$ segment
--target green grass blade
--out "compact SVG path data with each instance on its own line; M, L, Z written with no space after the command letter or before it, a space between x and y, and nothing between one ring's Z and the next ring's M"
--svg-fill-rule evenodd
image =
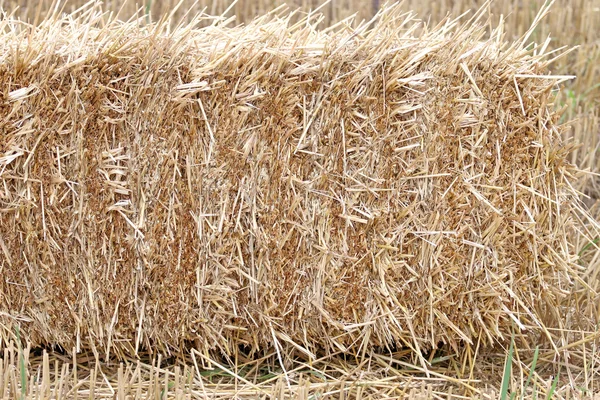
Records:
M600 240L600 238L597 238L592 241L589 242L582 248L578 254L578 257L581 258L581 257L585 251L589 249L592 246L598 244L598 243Z
M556 390L558 380L560 373L557 373L552 383L550 390L547 395L546 399L548 400L552 399L553 396Z
M21 388L21 394L20 399L23 400L26 398L27 388L27 374L24 359L22 345L21 346L20 330L19 326L16 326L16 331L19 359L20 378Z
M500 400L508 400L508 390L511 378L514 347L514 335L511 339L511 341L505 364L504 372L502 382L500 394Z
M165 400L166 399L166 395L164 387L161 391L159 399L161 400ZM169 390L173 388L175 386L174 382L168 382L168 386L167 384Z
M530 370L529 375L524 386L522 390L521 400L523 400L528 387L530 383L536 367L539 354L539 346L536 346Z
M146 16L146 20L149 25L150 22L150 13L152 4L152 0L147 0L145 11Z

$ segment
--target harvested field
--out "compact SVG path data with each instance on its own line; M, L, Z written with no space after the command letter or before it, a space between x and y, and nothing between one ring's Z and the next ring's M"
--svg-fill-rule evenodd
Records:
M548 65L556 55L547 44L528 46L533 28L521 40L505 42L500 28L490 31L482 11L472 20L452 21L424 31L398 6L385 7L371 23L318 28L316 15L300 22L281 11L236 28L202 15L196 22L200 27L110 21L94 7L66 17L55 16L34 26L2 18L0 53L0 147L1 211L0 347L6 348L0 390L8 396L27 386L46 397L59 386L71 388L57 396L90 395L101 370L113 368L118 397L144 390L161 397L175 385L174 394L208 397L204 383L213 390L212 397L229 398L243 385L242 396L305 397L314 393L361 398L351 387L361 370L373 379L363 385L372 396L388 391L397 395L472 394L495 396L510 379L502 365L484 387L475 375L493 374L498 346L514 349L501 354L528 376L534 376L518 359L529 356L551 369L551 358L594 351L597 225L586 209L593 201L593 175L582 173L571 162L595 168L595 156L570 145L569 134L596 129L594 113L570 127L561 123L576 110L557 111L557 88L572 77L550 72ZM58 349L54 374L46 355L18 349L15 344ZM27 365L39 365L43 385L27 384ZM561 393L573 393L575 363L567 361L569 376ZM398 383L410 375L404 367L423 375L420 385ZM547 394L561 389L544 386L540 375L531 390ZM110 396L115 389L102 383L101 393ZM583 355L585 377L594 370ZM395 371L390 385L387 374L375 367ZM69 371L68 360L85 374ZM598 138L579 133L591 144Z

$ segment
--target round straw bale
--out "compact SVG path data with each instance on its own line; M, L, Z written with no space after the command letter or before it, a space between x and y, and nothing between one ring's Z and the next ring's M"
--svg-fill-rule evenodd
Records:
M143 348L160 351L183 350L192 342L200 348L231 352L238 348L290 350L314 356L316 352L368 350L375 346L404 345L418 351L446 344L491 343L508 338L514 329L542 331L544 310L558 303L580 273L569 237L576 227L577 195L569 183L575 168L568 163L551 91L561 77L547 76L544 61L516 43L507 46L495 39L484 39L485 30L472 21L465 28L449 23L417 35L411 18L393 7L381 12L376 24L318 30L308 21L290 26L285 19L265 17L243 27L177 28L167 33L166 24L140 28L137 23L101 22L94 12L46 21L36 29L8 18L0 21L0 332L6 340L20 327L20 336L35 345L58 345L65 349L91 348L98 353L132 354Z

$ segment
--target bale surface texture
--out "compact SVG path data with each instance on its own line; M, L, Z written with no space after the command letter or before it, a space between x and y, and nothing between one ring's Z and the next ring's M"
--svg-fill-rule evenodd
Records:
M144 348L167 352L195 347L232 352L239 347L296 351L312 356L335 351L363 351L390 344L424 350L445 343L455 346L507 340L514 328L542 332L547 310L556 305L580 273L569 237L575 231L577 195L568 182L575 169L565 161L568 150L560 139L562 129L551 104L558 77L548 77L543 59L524 50L523 43L502 44L499 30L484 40L485 30L471 20L466 28L451 23L417 34L413 20L392 7L381 12L374 25L353 29L343 24L320 30L306 21L293 25L283 18L265 17L243 27L179 27L168 33L167 24L142 28L138 23L104 22L93 12L46 21L36 29L6 17L0 23L0 329L5 340L19 335L34 345L49 344L68 349L92 348L99 353L132 354Z

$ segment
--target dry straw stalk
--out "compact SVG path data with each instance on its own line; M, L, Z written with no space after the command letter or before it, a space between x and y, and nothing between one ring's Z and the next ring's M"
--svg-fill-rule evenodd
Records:
M171 30L167 18L152 26L108 20L95 6L61 18L53 14L36 28L9 17L0 20L0 331L5 344L20 326L21 337L33 345L49 344L68 349L90 349L98 356L137 354L142 348L160 352L185 351L193 343L200 352L274 349L281 360L294 353L310 357L339 351L361 353L378 346L404 346L419 353L442 343L477 347L509 339L514 330L548 335L544 324L561 316L550 314L582 274L569 236L583 228L577 195L570 183L575 168L565 160L570 150L561 141L562 128L552 107L553 89L568 77L547 75L543 46L526 51L527 35L515 43L504 43L501 27L487 36L479 14L461 26L452 20L418 34L413 16L392 5L354 29L344 21L327 29L317 29L318 14L294 24L290 16L272 13L243 27L227 28L227 21L200 15L195 19L208 27L179 26Z

